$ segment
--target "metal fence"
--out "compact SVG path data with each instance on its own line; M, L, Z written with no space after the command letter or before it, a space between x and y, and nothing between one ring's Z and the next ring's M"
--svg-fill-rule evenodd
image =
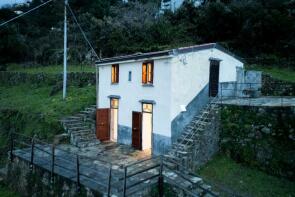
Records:
M295 83L273 82L251 83L242 83L230 82L226 82L220 84L218 96L222 104L227 104L250 105L265 105L269 104L271 105L278 106L295 105Z
M162 156L153 157L146 159L124 166L120 169L114 169L111 163L100 160L79 155L60 148L52 144L47 143L34 137L30 137L17 133L11 133L9 141L10 141L8 150L10 162L14 162L14 158L16 157L30 163L30 169L33 170L37 167L41 168L49 172L52 184L53 184L57 175L68 179L75 183L76 183L77 192L79 192L82 185L94 190L98 191L109 196L113 194L121 196L129 196L145 189L154 187L158 187L158 192L160 197L164 196L164 180L174 186L183 191L190 196L197 196L194 192L178 184L173 184L173 180L163 174L163 170L175 173L184 180L193 184L194 184L191 180L178 171L170 168L172 161L168 161ZM197 185L197 188L214 196L218 196L215 193L201 186ZM176 167L180 164L174 163Z

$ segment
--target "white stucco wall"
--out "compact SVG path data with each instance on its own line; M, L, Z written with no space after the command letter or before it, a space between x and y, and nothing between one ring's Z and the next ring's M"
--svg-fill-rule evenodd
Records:
M170 109L171 85L170 81L171 77L171 58L154 60L154 78L153 87L147 87L142 85L142 61L123 63L119 64L119 84L111 84L111 65L98 66L99 70L99 95L98 108L110 108L110 102L109 95L117 95L121 97L119 100L119 114L118 119L119 125L122 125L132 127L132 111L142 112L142 106L139 100L154 100L156 103L153 108L153 132L159 134L170 137L170 133L171 127L169 113L170 115ZM128 74L130 70L132 73L132 82L128 81Z
M171 109L170 120L172 121L181 111L181 105L187 106L197 95L209 82L209 78L210 64L209 58L217 58L222 60L220 63L220 69L219 80L220 82L231 81L236 81L236 67L243 67L243 63L229 55L217 49L209 49L205 50L176 55L172 60L171 81L172 81L171 90Z
M154 60L154 82L153 87L146 87L142 85L142 61L136 61L120 63L119 74L119 84L111 84L111 65L98 66L99 70L99 85L98 108L110 108L110 102L109 95L117 95L121 97L119 101L119 108L118 123L125 126L132 127L132 111L142 111L142 106L139 100L154 100L156 103L153 109L153 132L162 135L169 137L171 136L171 121L182 111L181 106L187 106L209 82L210 58L216 58L221 60L220 65L220 71L219 78L220 82L232 81L236 81L236 67L243 67L243 63L229 55L217 49L209 49L177 55L171 58L158 59ZM128 82L128 74L130 70L132 73L132 81Z

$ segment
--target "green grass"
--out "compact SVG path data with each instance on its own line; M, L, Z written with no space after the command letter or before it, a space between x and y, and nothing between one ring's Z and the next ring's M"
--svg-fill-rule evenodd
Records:
M217 155L216 157L205 166L198 171L198 174L206 180L217 186L233 193L238 194L241 196L266 197L291 197L295 196L295 183L287 180L268 175L258 170L254 169L238 164L234 161L225 156L221 155ZM222 196L230 196L225 192L221 192Z
M249 70L256 70L261 71L272 76L273 77L277 79L289 82L295 82L295 70L285 68L271 67L265 67L258 65L250 65L246 67Z
M51 74L62 73L63 71L63 65L57 65L45 66L31 67L27 68L20 65L14 64L10 64L7 69L7 71L11 71L24 72L33 74L38 73L47 73ZM68 65L67 70L68 68L68 72L95 72L95 68L94 66L86 65Z
M16 109L22 112L41 113L45 116L55 119L57 119L63 116L71 114L78 111L87 106L91 104L95 104L95 98L96 90L95 86L89 86L81 88L70 86L67 90L67 96L65 100L62 99L62 91L59 91L55 96L49 96L51 89L49 86L35 87L32 85L21 85L19 86L0 86L0 109Z
M18 195L18 194L11 191L3 186L0 186L0 196L3 197L18 197L21 195Z

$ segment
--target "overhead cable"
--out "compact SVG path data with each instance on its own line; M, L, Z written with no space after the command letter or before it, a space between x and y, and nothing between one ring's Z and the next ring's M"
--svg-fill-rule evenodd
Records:
M13 18L8 20L8 21L1 23L0 26L1 27L9 23L10 22L11 22L31 12L38 9L39 8L44 6L49 3L53 1L54 0L49 0L45 2L25 12L21 14L20 14L17 16Z

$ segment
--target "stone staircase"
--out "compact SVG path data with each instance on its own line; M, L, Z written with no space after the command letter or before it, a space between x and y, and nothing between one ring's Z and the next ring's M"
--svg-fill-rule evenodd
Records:
M96 138L95 129L95 121L96 105L91 105L78 113L72 116L69 116L62 119L61 122L64 128L68 133L69 137L70 135L70 140L71 144L81 148L92 146L99 144L101 142Z
M165 183L167 184L166 187L170 187L171 190L178 196L211 197L215 197L219 194L212 190L211 186L209 184L205 183L203 179L196 175L186 170L181 171L176 168L177 164L168 159L170 158L163 157L163 166L162 171ZM159 174L159 167L154 167L161 163L159 159L161 157L155 157L140 163L128 168L128 172L131 174L135 174L138 172L140 173L127 180L127 185L136 185L136 186L127 190L126 196L148 196L143 194L147 187L148 188L155 186L157 183L158 179L153 178L149 179L148 177L153 177ZM112 187L112 192L113 196L123 196L122 194L124 182L124 177L122 174L121 177L117 178L118 181L113 182ZM138 185L136 184L139 182L143 180L147 180ZM130 176L129 174L126 175Z
M210 98L208 104L204 107L202 111L193 117L192 121L184 128L180 136L174 144L173 142L172 148L166 157L178 163L185 169L194 169L197 159L199 163L204 163L207 161L200 161L204 155L203 156L201 152L202 146L206 146L202 143L202 139L206 134L206 130L207 131L215 127L217 116L219 109L217 98ZM201 165L197 165L198 168Z

